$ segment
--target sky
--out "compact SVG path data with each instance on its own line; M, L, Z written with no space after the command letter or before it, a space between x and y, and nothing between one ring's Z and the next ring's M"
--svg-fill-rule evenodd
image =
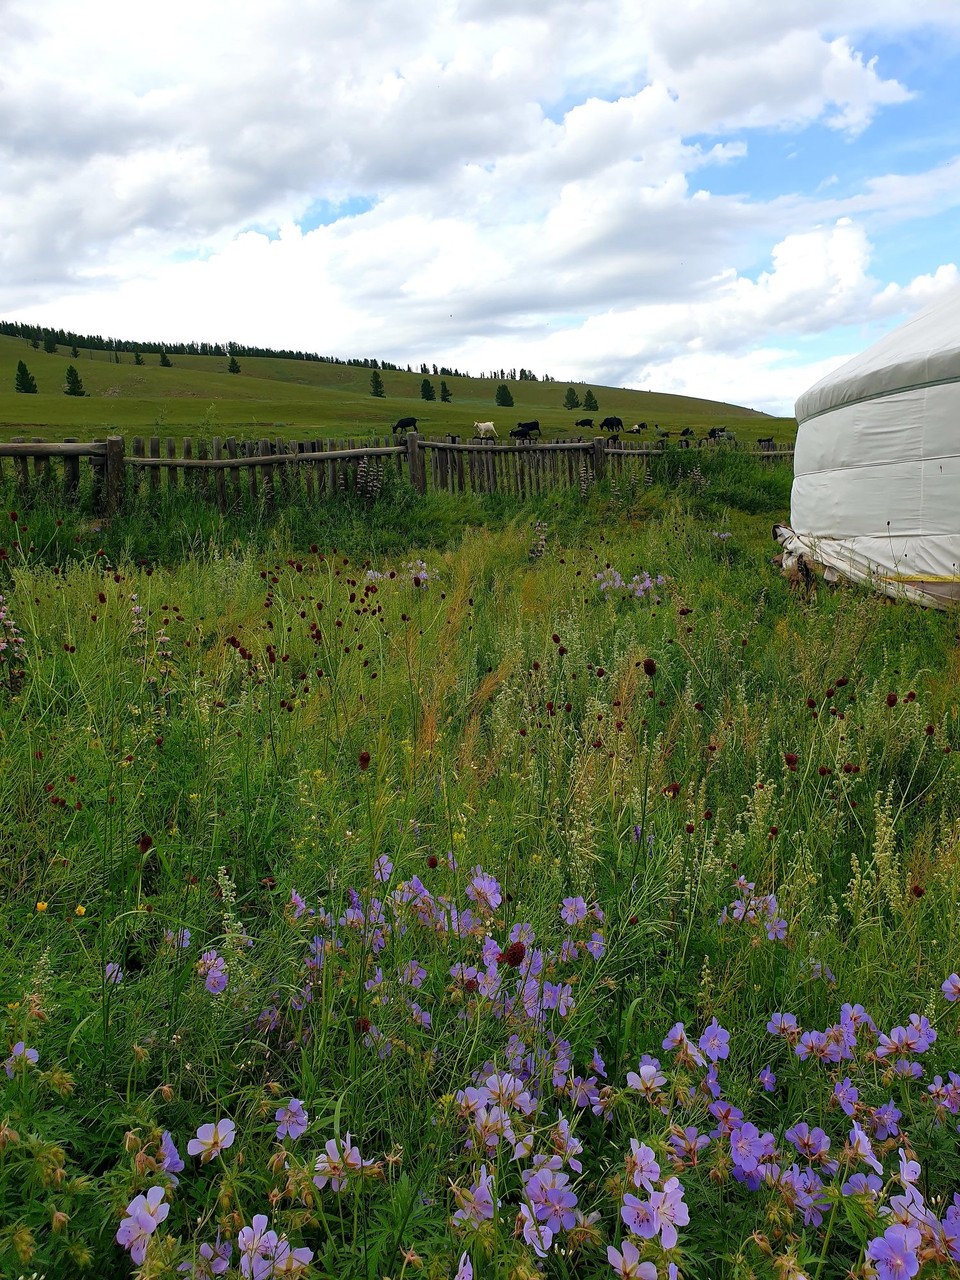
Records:
M0 0L0 318L142 341L229 341L470 371L523 367L555 378L694 395L788 415L802 390L959 282L957 229L960 189L960 0L417 0L229 0L86 0Z

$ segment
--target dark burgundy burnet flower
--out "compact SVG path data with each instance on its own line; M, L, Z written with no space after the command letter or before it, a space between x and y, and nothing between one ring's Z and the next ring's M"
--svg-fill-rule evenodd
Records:
M798 757L795 753L787 752L784 755L784 761L788 769L795 772L797 770L798 762Z
M359 753L358 760L358 765L361 771L365 771L369 768L371 761L371 757L369 752L364 750Z
M522 963L526 954L526 948L524 944L518 940L509 944L505 950L497 954L497 962L506 964L511 967L518 968Z
M436 855L430 854L427 859L427 864L430 869L436 869L439 863L439 861Z
M649 678L653 678L655 676L657 669L657 665L654 659L650 657L645 657L642 662L642 668L644 672Z
M885 701L888 708L892 708L896 706L898 702L898 696L895 692L891 692L886 695Z

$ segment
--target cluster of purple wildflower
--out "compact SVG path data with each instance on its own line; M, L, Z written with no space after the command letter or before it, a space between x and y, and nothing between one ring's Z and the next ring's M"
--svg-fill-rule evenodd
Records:
M366 580L372 583L388 580L400 580L408 583L418 590L426 590L430 581L439 577L439 573L434 570L430 570L425 562L419 559L406 562L400 571L392 571L382 572L372 569L367 569Z
M493 1016L508 1035L498 1059L484 1062L452 1096L462 1156L470 1172L453 1183L452 1228L469 1243L496 1219L538 1258L565 1256L587 1239L602 1247L601 1210L586 1211L583 1200L585 1151L597 1150L587 1131L623 1106L636 1127L620 1174L608 1183L616 1199L616 1234L607 1248L607 1263L621 1280L653 1280L679 1273L665 1253L680 1247L699 1178L685 1186L685 1174L694 1168L767 1200L766 1212L821 1230L839 1196L858 1197L876 1225L863 1257L879 1278L917 1275L925 1263L960 1263L960 1195L949 1204L927 1201L904 1114L924 1113L937 1126L960 1115L960 1074L935 1075L925 1089L917 1085L939 1037L928 1016L916 1014L882 1031L861 1004L843 1004L835 1024L805 1029L790 1010L772 1012L766 1027L782 1058L781 1074L807 1073L824 1100L820 1111L767 1127L726 1092L733 1037L716 1017L692 1033L678 1021L661 1040L666 1059L643 1052L620 1088L609 1082L599 1046L588 1049L586 1067L567 1032L581 971L605 955L604 912L581 895L565 897L557 909L564 936L559 946L540 946L532 922L503 922L508 900L500 881L477 864L459 880L461 899L431 889L417 876L397 881L388 856L374 867L372 894L350 889L340 910L310 909L294 893L288 918L308 924L307 982L290 1002L291 1012L307 1005L326 966L337 965L336 990L358 962L364 966L362 1015L356 1019L365 1046L385 1058L397 1045L400 1020L423 1033L433 1030L427 996L437 996L427 956L440 943L451 962L443 995L455 1017ZM195 1260L180 1267L198 1276L226 1273L235 1247L242 1277L302 1274L311 1259L258 1215L234 1239L203 1243ZM116 1238L137 1262L169 1212L168 1193L183 1165L167 1132L157 1165L168 1180L132 1201ZM349 1134L328 1139L312 1163L315 1190L340 1196L379 1171ZM773 895L761 895L742 877L721 922L762 929L773 940L786 930ZM235 1124L225 1117L201 1127L186 1149L204 1164L218 1159L235 1142ZM276 1140L294 1145L306 1135L311 1120L300 1098L292 1097L275 1112ZM259 1017L266 1035L290 1020L278 1001ZM946 1001L960 999L960 976L951 973L941 987ZM777 1093L778 1077L770 1063L759 1074L764 1093ZM454 858L445 863L442 883L448 890L460 871ZM388 965L390 942L404 937L404 956ZM207 977L219 972L217 952L206 952ZM471 1275L470 1253L464 1253L457 1274ZM371 1020L381 1014L390 1019L389 1031ZM284 1145L276 1160L292 1157L292 1145Z
M769 941L784 941L787 931L787 921L780 917L777 900L774 894L760 895L755 894L755 883L747 881L745 877L741 876L736 880L736 887L741 896L722 909L718 922L721 926L731 923L743 924L764 930Z
M115 1237L137 1266L145 1264L151 1239L171 1212L171 1192L180 1184L177 1176L185 1167L169 1131L162 1132L153 1166L166 1175L166 1182L151 1187L134 1197L126 1208ZM309 1248L292 1246L285 1235L270 1228L267 1215L255 1214L250 1225L240 1227L236 1239L239 1273L245 1280L273 1280L277 1277L299 1277L305 1275L314 1254ZM232 1262L234 1242L218 1234L213 1242L204 1241L194 1246L194 1256L179 1263L177 1270L198 1280L227 1274ZM201 1165L208 1163L232 1146L237 1132L233 1121L225 1117L200 1126L187 1146L188 1155L199 1156ZM314 1178L319 1188L331 1181L334 1190L340 1190L343 1175L341 1168L331 1172L330 1152L335 1151L344 1168L363 1167L348 1134L341 1153L334 1139L327 1143L326 1154L317 1159L317 1170L325 1169L328 1176ZM279 1141L284 1137L297 1138L307 1129L308 1117L298 1099L293 1099L277 1112Z
M286 916L309 937L305 981L285 1012L278 1001L260 1015L259 1030L269 1035L310 1002L327 965L338 968L331 990L356 989L340 980L361 963L363 1003L356 1024L367 1048L386 1058L401 1042L398 1031L432 1032L435 989L427 956L441 944L451 962L443 995L455 1017L492 1016L509 1034L500 1056L481 1065L452 1097L467 1174L453 1184L452 1227L469 1242L492 1221L504 1219L517 1240L541 1260L602 1239L601 1210L585 1211L581 1184L590 1126L609 1121L617 1104L632 1110L636 1129L615 1187L617 1233L606 1252L611 1270L626 1280L654 1280L658 1259L675 1276L677 1266L662 1254L678 1248L691 1216L685 1174L694 1168L775 1203L767 1209L814 1231L823 1228L837 1197L859 1197L877 1225L864 1253L878 1278L917 1274L925 1261L960 1263L960 1196L944 1207L927 1201L904 1116L919 1111L939 1126L960 1114L960 1074L948 1072L920 1089L925 1060L939 1041L929 1017L917 1013L883 1031L860 1004L843 1004L835 1024L806 1028L786 1009L772 1013L766 1027L784 1060L780 1073L812 1072L813 1088L823 1090L822 1110L770 1128L726 1092L733 1037L716 1017L691 1034L677 1021L661 1042L666 1059L643 1052L619 1088L609 1082L599 1046L588 1049L585 1068L568 1032L578 982L606 953L604 912L581 895L566 896L556 908L563 933L559 946L542 946L530 921L503 922L509 899L498 879L478 864L462 875L454 858L445 862L439 892L416 876L397 880L391 858L382 854L372 870L373 893L349 889L339 910L313 909L293 890ZM198 1258L180 1268L198 1276L226 1273L235 1245L241 1276L300 1275L311 1259L258 1215L231 1240L203 1242ZM131 1202L117 1237L137 1261L169 1211L167 1191L184 1165L166 1132L157 1165L168 1181ZM328 1139L312 1164L315 1190L340 1195L379 1171L349 1134ZM787 932L775 898L742 877L720 923L758 929L775 941ZM201 1127L186 1149L204 1164L217 1159L235 1142L235 1124L225 1117ZM309 1130L310 1117L299 1097L292 1097L274 1113L282 1160ZM217 952L204 952L198 967L209 985L227 977ZM764 1093L776 1094L779 1078L770 1063L759 1074ZM952 973L941 986L946 1001L960 999L960 976ZM404 956L390 965L390 943L403 937ZM458 1274L471 1274L470 1254L462 1255Z
M9 667L12 659L20 660L23 656L24 650L24 639L10 612L9 607L4 597L0 594L0 672L5 664Z
M618 591L637 599L642 599L657 587L664 585L666 579L661 575L653 577L646 571L627 580L614 567L608 566L594 575L594 581L598 583L600 590L605 593Z
M226 990L228 983L228 972L226 962L215 950L208 950L203 952L196 966L197 973L204 978L204 984L207 991L211 994L217 995Z
M425 1032L432 1029L434 1012L426 1001L428 971L414 955L391 973L385 971L379 959L393 937L406 936L408 944L420 934L428 947L443 938L462 953L448 969L453 984L444 995L459 1005L459 1018L467 1018L478 1004L499 1019L528 1019L540 1027L552 1018L566 1020L575 1008L573 966L599 962L606 952L602 909L580 897L565 898L559 912L568 932L557 952L537 947L532 924L522 921L512 924L505 937L491 931L505 898L499 881L477 864L462 884L467 906L460 905L449 894L432 892L418 876L394 882L392 861L383 854L374 863L374 881L392 886L382 898L377 892L366 897L354 888L347 888L345 905L338 917L326 909L311 911L294 890L290 902L304 906L295 919L308 918L314 931L304 958L302 980L283 1012L280 994L258 1015L257 1028L263 1035L291 1029L291 1016L302 1012L313 1001L328 965L335 964L339 973L354 963L365 963L368 971L362 986L369 999L357 1021L365 1045L384 1059L392 1053L399 1029L396 1011L403 1010L405 1025ZM391 1035L373 1019L391 1010ZM459 872L452 854L445 862L449 872ZM287 916L293 923L294 913L287 907Z

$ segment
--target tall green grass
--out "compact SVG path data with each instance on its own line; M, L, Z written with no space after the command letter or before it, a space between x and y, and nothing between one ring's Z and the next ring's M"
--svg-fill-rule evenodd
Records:
M960 1178L954 1125L936 1126L924 1085L957 1066L956 1023L938 988L958 964L960 797L957 786L956 621L846 589L795 596L771 563L770 513L781 509L789 478L747 462L666 458L645 482L618 480L587 497L558 492L529 507L387 492L379 507L353 503L222 518L184 494L101 526L41 505L11 518L2 590L24 652L0 651L0 874L4 888L0 974L6 1041L38 1050L0 1079L0 1267L7 1274L126 1276L134 1269L113 1238L128 1202L151 1186L164 1186L171 1215L150 1238L143 1276L172 1276L218 1233L234 1241L258 1212L312 1254L316 1277L393 1276L452 1276L466 1251L479 1278L610 1275L605 1246L622 1242L621 1197L632 1186L623 1160L632 1137L649 1143L666 1171L670 1124L712 1126L694 1068L672 1067L653 1107L623 1083L679 1020L695 1039L714 1016L732 1033L723 1092L778 1142L799 1118L829 1129L838 1155L850 1122L828 1103L835 1073L801 1062L763 1029L773 1010L792 1010L805 1028L837 1023L841 1001L862 1002L882 1030L926 1013L941 1030L920 1084L885 1077L885 1062L864 1052L852 1066L866 1106L896 1097L939 1214ZM692 1217L673 1252L639 1241L660 1276L787 1276L839 1277L858 1267L877 1226L865 1201L836 1196L819 1225L778 1192L750 1193L732 1179L728 1147L716 1140L699 1165L680 1170ZM585 1147L575 1185L585 1220L541 1259L512 1229L523 1188L506 1142L479 1156L456 1094L509 1061L511 1033L540 1055L530 1083L542 1105L530 1130L536 1150L549 1151L559 1110ZM450 971L528 923L551 980L570 984L574 1008L535 1027L517 1011L504 1018ZM787 935L777 942L749 924L717 923L741 876L776 897ZM310 1182L325 1142L350 1133L372 1166L338 1193ZM552 1087L548 1057L567 1040L575 1074L607 1087L596 1115ZM504 1208L471 1234L452 1218L485 1163ZM476 935L423 923L413 877L436 899L476 912ZM225 1115L237 1123L237 1140L206 1166L185 1154L198 1127ZM347 913L401 889L382 948ZM279 1151L274 1112L293 1096L305 1102L311 1128ZM504 898L489 914L465 895L476 866L496 877ZM187 1164L175 1188L159 1166L161 1132L170 1132ZM211 995L196 964L214 949L229 969L227 990ZM559 904L579 895L605 916L568 928ZM638 596L602 585L618 574L664 580ZM328 942L320 970L304 968L315 933ZM770 1061L780 1079L772 1096L756 1080ZM583 945L599 927L606 953L594 961ZM420 987L403 982L412 961L425 971ZM898 1142L876 1142L890 1169ZM595 1048L606 1062L606 1082L590 1066ZM189 928L188 949L163 940Z

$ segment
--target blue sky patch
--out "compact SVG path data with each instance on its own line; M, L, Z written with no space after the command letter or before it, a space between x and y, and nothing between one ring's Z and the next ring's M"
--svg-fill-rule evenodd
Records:
M326 199L319 199L312 203L297 223L302 232L306 233L319 227L329 225L347 218L358 216L372 209L377 202L374 198L362 196L350 196L341 201L333 201Z

